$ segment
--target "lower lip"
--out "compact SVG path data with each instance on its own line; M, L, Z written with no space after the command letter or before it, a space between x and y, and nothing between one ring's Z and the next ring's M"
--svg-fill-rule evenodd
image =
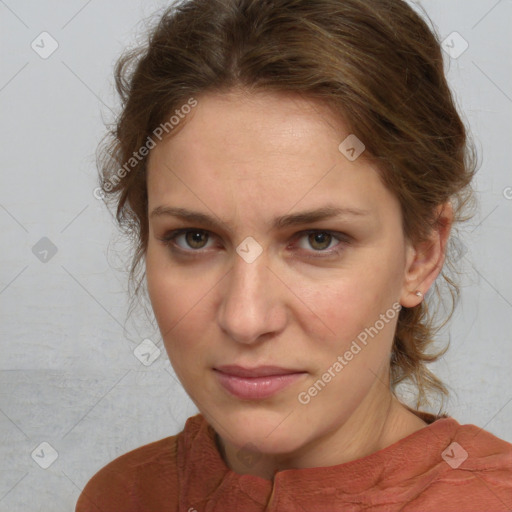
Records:
M292 384L306 374L304 373L299 373L248 378L235 376L216 371L217 376L221 385L231 394L241 399L248 400L257 400L267 398L277 393Z

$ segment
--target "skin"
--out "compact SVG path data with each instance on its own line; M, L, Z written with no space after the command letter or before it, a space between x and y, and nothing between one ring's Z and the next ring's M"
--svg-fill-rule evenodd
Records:
M271 480L278 470L336 465L372 454L427 425L398 402L389 391L389 358L398 314L306 405L298 402L298 394L309 389L346 352L354 339L396 303L412 308L422 300L415 291L426 293L441 269L453 214L449 202L440 208L443 221L426 243L412 245L404 236L399 202L382 183L377 170L363 155L351 163L337 148L350 132L321 104L290 94L234 91L204 95L176 133L156 145L148 160L148 197L150 214L158 207L179 207L207 214L220 224L215 227L162 214L150 215L146 267L148 291L170 361L189 396L217 433L217 445L228 467L240 474L250 474ZM288 388L265 400L241 400L229 394L219 383L213 368L227 363L246 366L275 365L307 372ZM328 205L363 210L365 215L348 215L278 229L270 225L275 218ZM250 235L264 250L254 262L248 264L235 250ZM162 240L171 232L183 228L201 232L187 239L184 233L169 244ZM257 452L256 464L245 465L238 451ZM304 230L341 233L314 241Z

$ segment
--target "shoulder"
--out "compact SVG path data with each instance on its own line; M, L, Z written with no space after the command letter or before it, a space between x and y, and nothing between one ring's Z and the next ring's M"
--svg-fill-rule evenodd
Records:
M509 511L512 507L512 444L475 425L459 425L453 418L449 418L453 428L450 438L445 441L441 459L432 472L430 485L410 505L416 510L435 504L438 510L454 511L465 510L471 511L482 510Z
M129 452L117 458L98 471L87 484L79 497L76 507L76 512L133 512L158 510L163 512L177 510L178 496L177 467L177 445L181 433L143 446Z
M512 444L475 425L459 425L456 431L451 444L445 450L443 458L452 469L457 469L468 472L493 473L497 478L500 475L505 476L510 489L512 486ZM450 458L456 458L455 462L450 463Z

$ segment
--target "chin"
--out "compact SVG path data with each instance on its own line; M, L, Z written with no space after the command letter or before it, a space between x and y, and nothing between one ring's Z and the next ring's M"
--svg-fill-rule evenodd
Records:
M223 419L220 425L214 419L205 414L205 418L216 430L220 436L236 446L243 447L249 444L256 446L260 452L270 454L282 454L292 452L297 449L304 443L307 433L297 428L299 420L294 413L290 414L290 408L284 408L278 411L272 411L251 403L252 407L245 407L238 405L236 409L224 412L219 411L216 416Z

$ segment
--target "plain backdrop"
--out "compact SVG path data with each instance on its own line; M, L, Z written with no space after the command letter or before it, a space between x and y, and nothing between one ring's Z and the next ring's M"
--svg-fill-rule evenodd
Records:
M134 45L144 32L144 19L167 3L154 0L72 0L68 1L0 0L0 129L1 151L0 221L2 240L0 275L0 511L71 511L82 488L95 471L117 456L139 446L179 432L196 409L179 384L167 360L158 331L141 317L127 321L127 275L121 270L128 246L116 240L116 228L104 204L92 195L96 184L95 149L105 132L104 121L111 121L118 105L113 89L112 69L114 61L125 47ZM476 183L479 201L478 213L462 232L455 246L463 273L461 302L444 338L452 340L449 352L434 369L452 391L447 411L461 423L472 423L512 442L512 270L512 178L509 155L512 127L512 2L508 0L422 0L442 40L447 39L446 70L458 104L479 148L481 164ZM148 342L136 351L142 340L149 340L157 346L143 362L134 354L147 353Z

